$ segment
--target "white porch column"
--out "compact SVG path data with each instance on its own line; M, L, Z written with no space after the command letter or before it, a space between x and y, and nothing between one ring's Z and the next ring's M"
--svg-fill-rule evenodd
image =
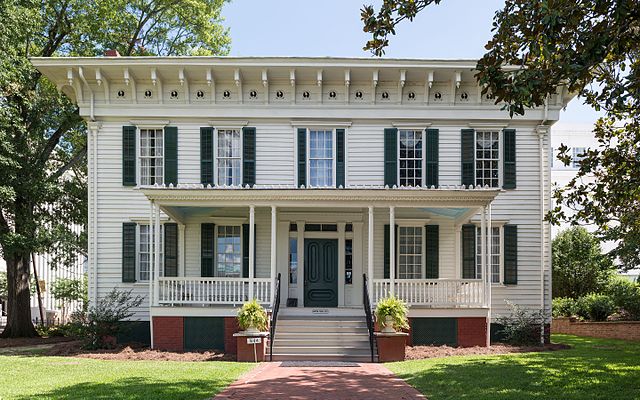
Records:
M273 304L275 299L276 277L277 273L276 272L276 248L277 226L277 211L276 206L271 206L271 244L270 265L271 271L270 275L271 277L270 304L274 305Z
M396 262L395 245L396 241L395 234L395 209L394 205L389 207L390 217L390 224L389 228L390 234L390 240L389 244L390 248L390 268L389 272L390 282L390 295L394 296L395 292L395 268Z
M488 236L487 253L487 271L488 269L487 278L487 294L488 302L487 331L487 346L490 346L491 309L492 303L492 245L493 241L492 228L491 203L486 207L487 211Z
M155 250L154 257L155 263L154 261L153 275L151 275L150 280L153 279L154 286L159 286L159 269L160 263L161 241L161 229L162 227L160 223L160 207L156 205L155 213L154 238ZM159 288L155 288L154 293L154 305L157 305L159 302Z
M178 253L179 258L178 267L178 276L186 277L186 254L185 250L186 238L185 236L186 232L186 225L180 222L178 225L179 244Z
M151 236L150 251L150 260L149 283L149 294L148 301L150 308L153 304L154 295L153 290L153 281L151 273L153 269L153 265L155 262L154 254L155 252L155 245L153 241L153 237ZM150 201L149 227L149 234L152 236L151 233L154 232L154 202Z
M250 300L254 299L254 281L255 275L254 271L255 267L255 208L252 204L249 209L249 298Z
M373 287L374 271L374 213L373 215L374 210L373 206L369 206L368 209L368 264L367 273L369 296L371 301L374 301L373 297L374 289Z
M486 208L482 206L481 213L481 230L480 241L481 239L480 248L481 252L480 256L481 264L481 272L482 278L484 285L484 300L485 306L488 306L488 297L487 299L488 290L487 286L486 249L487 244L486 237L487 230L486 217Z

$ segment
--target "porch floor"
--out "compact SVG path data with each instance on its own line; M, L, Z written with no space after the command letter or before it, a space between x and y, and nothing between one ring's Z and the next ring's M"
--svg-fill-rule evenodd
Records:
M309 363L276 362L261 364L258 368L240 379L214 398L217 399L255 399L266 400L295 399L313 400L320 399L348 400L371 399L424 399L425 397L405 382L397 377L385 367L379 364L337 363Z

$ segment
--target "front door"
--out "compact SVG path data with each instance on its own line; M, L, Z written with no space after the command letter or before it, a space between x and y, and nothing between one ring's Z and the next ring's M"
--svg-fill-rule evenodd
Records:
M338 239L305 239L304 256L304 303L305 307L337 307L338 303Z

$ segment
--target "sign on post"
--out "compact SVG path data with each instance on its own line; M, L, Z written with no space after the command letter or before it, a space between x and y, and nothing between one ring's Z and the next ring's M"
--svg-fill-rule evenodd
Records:
M251 338L247 338L247 344L258 344L262 342L262 338L260 337L249 337Z

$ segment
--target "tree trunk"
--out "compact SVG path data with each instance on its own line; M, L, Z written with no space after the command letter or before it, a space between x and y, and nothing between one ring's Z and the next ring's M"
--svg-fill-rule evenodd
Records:
M11 254L6 258L7 266L7 284L8 288L7 309L7 324L0 337L5 338L28 337L34 337L39 336L35 329L31 320L30 299L30 290L29 286L30 280L30 254Z

